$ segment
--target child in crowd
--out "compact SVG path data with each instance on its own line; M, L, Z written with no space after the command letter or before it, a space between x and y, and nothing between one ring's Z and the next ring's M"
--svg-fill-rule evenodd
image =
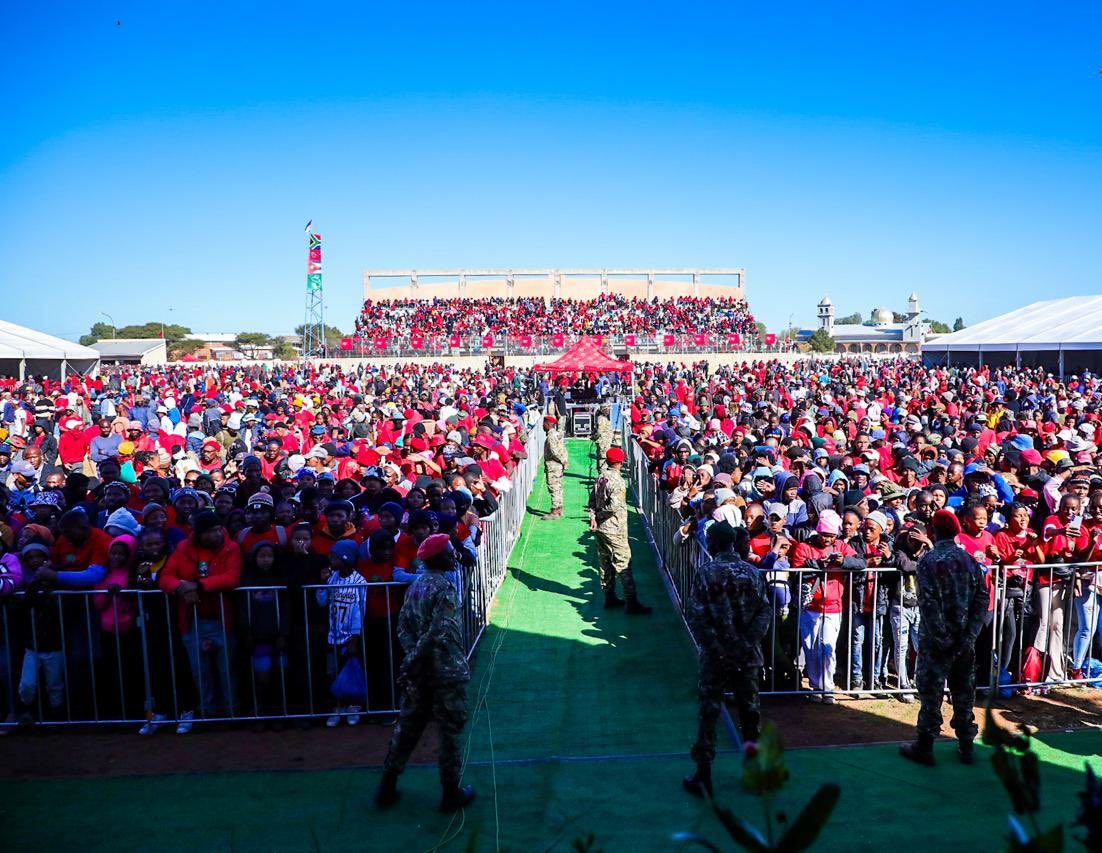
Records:
M322 573L327 588L317 590L317 602L329 606L329 625L328 642L331 652L328 659L329 673L334 679L349 660L362 660L362 635L366 597L366 581L357 569L359 545L351 539L335 541L330 552L330 567ZM334 728L340 724L342 716L347 715L347 725L354 726L359 723L362 705L351 696L338 696L335 712L326 721L327 727ZM352 700L346 705L340 705L341 699Z
M286 694L285 672L287 664L288 639L291 625L291 613L283 573L277 567L276 545L263 539L254 544L243 572L241 586L245 588L241 614L246 645L250 652L254 693L254 715L258 717L285 713L282 700ZM275 731L283 730L282 719L276 718L272 726ZM262 732L266 727L264 720L258 720L253 729Z

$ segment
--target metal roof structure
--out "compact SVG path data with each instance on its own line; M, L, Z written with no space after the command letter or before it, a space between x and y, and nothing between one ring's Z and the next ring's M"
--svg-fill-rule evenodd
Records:
M73 371L85 373L94 370L99 362L99 353L95 350L73 342L6 321L0 319L0 372L23 378L25 373L37 374L46 373L61 376L66 368Z

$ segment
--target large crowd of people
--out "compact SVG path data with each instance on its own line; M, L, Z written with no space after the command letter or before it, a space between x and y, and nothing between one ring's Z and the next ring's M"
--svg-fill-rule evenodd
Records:
M62 381L0 379L0 705L7 722L147 719L140 732L150 735L171 720L185 734L198 718L315 716L325 711L328 726L359 723L362 713L395 708L396 624L406 585L423 570L422 544L445 533L456 556L450 579L462 596L479 556L482 520L494 513L525 457L528 434L539 414L529 377L509 369L460 370L449 366L341 369L337 367L192 367L128 368Z
M703 333L757 335L755 320L743 299L682 297L646 300L608 294L599 298L582 300L531 298L367 300L355 323L356 334L366 338L380 337L406 341L412 336L434 337L498 335L514 336L595 335L619 336L630 332L639 335Z
M750 535L750 561L766 574L775 613L765 644L764 688L776 691L803 691L830 704L838 691L891 692L905 702L913 701L915 652L921 637L916 564L934 546L934 513L948 508L960 523L957 541L981 566L989 592L986 619L975 646L977 682L1006 692L1045 693L1052 685L1098 678L1098 621L1102 584L1102 460L1096 439L1102 426L1102 379L1086 373L1061 379L1041 369L925 368L918 361L761 363L711 370L705 364L638 367L637 392L630 409L631 428L649 464L663 511L676 513L672 540L706 557L706 530L722 520Z

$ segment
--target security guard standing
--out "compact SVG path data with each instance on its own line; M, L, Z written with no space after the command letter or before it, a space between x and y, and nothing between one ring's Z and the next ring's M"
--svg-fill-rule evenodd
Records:
M697 796L712 795L711 769L716 753L716 725L721 712L726 688L733 690L738 709L742 741L757 741L760 727L759 683L763 664L762 641L771 623L773 611L763 572L746 561L749 551L749 537L745 528L735 528L726 521L718 521L709 526L706 532L707 547L712 559L700 566L693 578L687 613L689 625L699 646L698 697L698 736L691 753L697 768L695 774L683 780L684 789Z
M613 442L614 434L611 419L611 408L609 403L602 403L599 407L597 413L594 434L594 439L596 443L597 467L599 473L605 471L606 461L606 455Z
M544 470L547 487L551 497L551 512L544 516L544 520L553 520L563 517L563 475L568 463L568 454L563 435L558 426L558 417L548 413L543 420L545 435L544 458Z
M397 780L430 719L436 719L439 732L439 771L443 794L440 809L445 812L454 812L470 803L477 796L473 786L460 786L462 762L458 738L467 720L466 690L470 677L463 641L459 597L456 589L445 573L456 568L456 555L448 534L436 534L428 537L417 549L417 559L423 562L425 569L408 588L398 619L399 639L405 654L399 672L398 684L402 688L399 716L384 764L384 774L375 795L375 802L384 808L398 801Z
M601 584L605 596L604 605L606 609L624 607L628 615L647 615L653 610L639 601L632 573L628 528L626 484L621 474L621 468L626 456L620 447L611 447L605 454L606 467L592 489L588 506L591 531L596 533ZM615 584L618 575L625 595L623 600L616 595Z
M909 760L929 766L935 764L933 744L941 729L944 692L947 683L953 709L951 725L957 735L959 759L966 765L974 762L973 742L978 730L974 716L975 690L975 643L986 617L988 598L983 572L976 560L955 542L962 529L957 518L949 509L935 511L931 524L936 538L934 547L919 560L916 572L920 618L916 684L921 703L917 724L917 740L900 747L901 754Z

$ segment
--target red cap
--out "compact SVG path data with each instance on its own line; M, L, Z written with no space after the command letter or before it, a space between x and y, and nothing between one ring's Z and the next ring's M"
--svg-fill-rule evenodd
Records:
M626 457L622 449L618 447L610 447L606 452L606 461L611 464L619 463L623 463Z
M446 534L434 534L426 538L419 546L416 555L417 559L423 561L439 555L445 552L450 547L450 537Z
M942 538L948 538L953 537L961 533L962 529L959 521L956 515L951 511L946 508L936 511L932 519L932 525L937 535Z
M1032 448L1028 448L1020 452L1021 459L1028 464L1037 465L1042 464L1042 458L1040 453L1036 450Z

